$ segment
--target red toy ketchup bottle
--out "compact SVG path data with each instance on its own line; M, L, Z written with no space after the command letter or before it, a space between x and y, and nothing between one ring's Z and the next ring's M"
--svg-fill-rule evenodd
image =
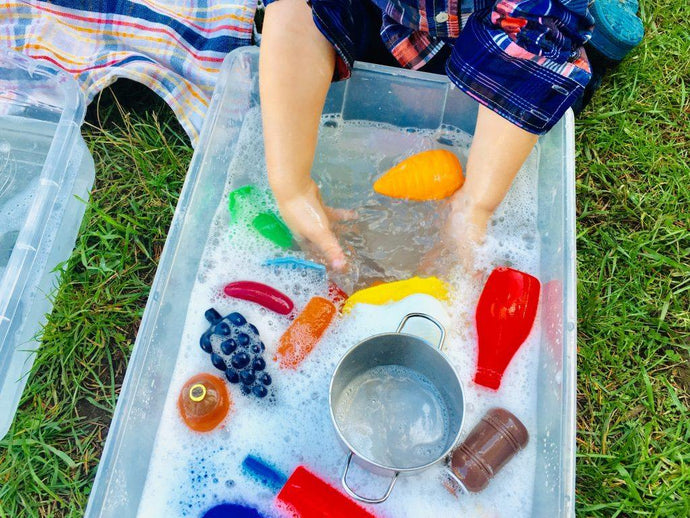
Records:
M476 311L476 321L478 340L478 364L474 379L475 383L494 390L499 388L504 371L519 348L527 338L533 326L539 301L540 283L538 279L526 273L508 267L500 267L493 270L488 279L480 296Z

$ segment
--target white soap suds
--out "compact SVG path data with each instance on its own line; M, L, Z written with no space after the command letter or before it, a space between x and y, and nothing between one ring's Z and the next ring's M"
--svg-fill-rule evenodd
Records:
M534 330L514 358L497 393L472 384L477 352L473 315L483 280L451 272L452 302L444 304L426 295L416 295L387 306L357 305L348 316L338 318L306 360L294 371L279 369L273 358L278 340L291 321L248 302L226 298L221 292L224 285L235 280L256 280L272 286L289 295L300 310L312 296L327 296L327 280L317 271L261 266L262 261L285 253L255 233L249 224L230 225L226 195L217 210L192 294L176 365L159 428L139 511L139 517L202 516L204 511L221 502L244 503L255 507L267 516L281 516L273 504L274 495L241 472L241 462L247 454L259 455L288 475L301 463L337 488L347 453L337 436L330 418L328 396L329 380L339 360L350 347L373 334L394 331L404 315L412 311L426 312L440 320L448 332L444 349L464 385L465 401L463 439L488 408L501 405L518 416L534 437L536 422L536 373L538 361L538 329ZM409 203L374 195L371 186L374 179L404 155L438 146L454 150L465 164L470 137L449 127L433 132L409 132L391 126L348 122L331 117L323 123L314 171L328 205L358 210L360 219L337 228L354 265L350 273L337 279L346 290L368 286L372 281L401 279L413 276L420 258L436 241L443 221L441 203ZM176 405L179 390L188 378L200 372L219 373L199 346L199 337L208 327L203 311L213 306L223 315L237 310L257 327L266 346L266 370L272 377L275 403L241 395L236 385L229 385L235 408L220 429L203 435L189 431L180 420ZM438 465L420 473L401 477L387 502L369 508L377 517L418 518L433 516L519 517L531 515L537 444L532 440L479 495L452 496L442 485L442 466ZM507 264L536 275L539 270L539 247L536 229L536 153L532 154L490 224L487 242L478 253L485 265ZM259 112L248 114L228 175L231 180L226 193L250 181L262 189L267 188ZM350 476L353 486L369 496L383 494L389 479L368 473L356 464ZM433 342L439 337L434 327L420 322L408 328ZM290 255L306 256L298 250Z

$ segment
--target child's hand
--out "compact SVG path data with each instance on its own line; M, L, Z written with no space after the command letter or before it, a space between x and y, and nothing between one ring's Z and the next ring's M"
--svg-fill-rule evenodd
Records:
M460 264L469 274L475 275L479 274L481 269L475 264L475 250L484 242L487 224L492 213L478 206L461 190L450 199L450 209L444 226L442 230L440 242L423 258L420 268L423 273L442 276L448 273L454 265Z
M426 266L428 271L437 271L442 274L459 261L468 272L474 274L478 273L478 269L475 265L475 249L483 242L487 224L490 217L506 195L515 176L534 146L538 137L518 127L483 105L480 104L475 132L466 167L466 180L461 189L450 200L451 210L443 232L440 245L422 262L422 269Z
M327 208L323 203L317 186L314 181L310 179L304 188L288 194L282 194L278 188L274 192L282 217L293 232L316 247L319 253L323 255L329 267L336 271L344 271L346 264L345 256L341 247L330 226L330 220L350 217L350 212Z
M461 191L454 196L451 201L451 210L443 230L442 240L446 241L446 246L453 250L468 273L476 274L482 269L475 264L475 253L477 248L483 244L488 221L492 212L478 205L470 198Z
M313 244L326 260L331 270L342 271L345 267L345 256L330 226L329 218L335 216L323 204L317 187L310 176L315 150L321 113L335 67L335 49L316 27L310 5L303 0L281 0L267 6L263 29L259 68L260 92L268 177L282 216L290 228L299 236Z

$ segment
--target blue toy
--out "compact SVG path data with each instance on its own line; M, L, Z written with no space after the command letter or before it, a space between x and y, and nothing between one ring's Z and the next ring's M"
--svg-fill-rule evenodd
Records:
M287 481L287 477L271 466L262 459L253 455L248 455L242 462L242 468L244 473L249 477L254 479L262 485L278 493Z
M210 327L200 337L200 346L202 350L210 355L211 362L215 368L224 372L227 380L232 384L239 384L240 390L244 395L252 394L259 398L264 398L270 393L268 388L272 383L272 377L265 372L266 362L262 355L266 348L261 340L258 329L246 320L244 316L237 312L231 313L224 318L213 307L204 312L206 320L210 323ZM214 346L214 336L216 345Z
M264 516L255 509L243 505L228 503L223 503L210 509L203 514L202 518L264 518Z
M324 265L304 259L291 256L284 257L281 257L269 259L263 262L261 266L275 266L297 268L302 268L317 271L325 274L326 268Z

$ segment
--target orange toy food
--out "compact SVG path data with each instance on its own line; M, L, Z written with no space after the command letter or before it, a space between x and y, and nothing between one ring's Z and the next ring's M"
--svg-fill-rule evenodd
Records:
M210 374L204 373L193 376L187 381L181 390L178 400L178 408L183 420L188 427L197 432L206 432L212 430L221 423L228 413L232 404L225 382L220 378Z
M281 368L288 368L295 369L313 349L327 329L337 311L333 303L323 297L313 297L281 337L275 358L279 363Z
M374 189L377 193L392 197L418 201L439 200L448 197L458 190L465 183L460 162L456 155L450 151L438 149L425 151L411 156L390 169L374 183Z

